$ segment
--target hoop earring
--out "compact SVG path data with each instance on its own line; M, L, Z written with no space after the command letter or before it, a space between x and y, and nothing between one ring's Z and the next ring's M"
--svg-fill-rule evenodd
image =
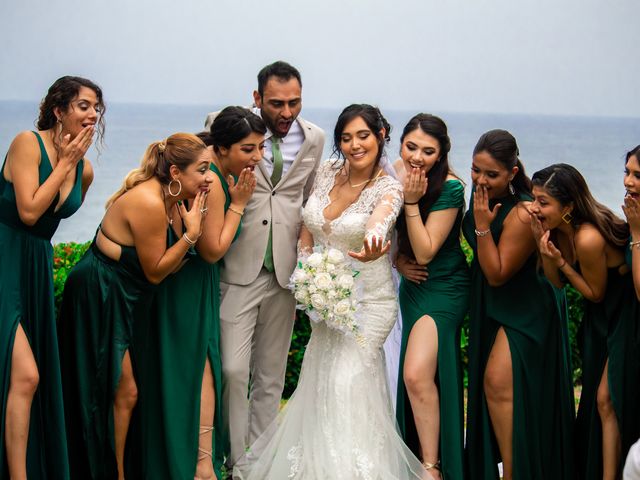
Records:
M510 193L512 196L515 195L515 189L512 184L510 180L508 184L508 189Z
M572 222L573 218L573 217L570 212L567 212L561 216L562 220L567 224L569 224Z
M182 186L180 180L174 179L172 180L171 180L168 186L168 192L172 197L176 197L181 194ZM178 191L174 194L171 190L171 187L174 182L177 182L179 186L179 187Z

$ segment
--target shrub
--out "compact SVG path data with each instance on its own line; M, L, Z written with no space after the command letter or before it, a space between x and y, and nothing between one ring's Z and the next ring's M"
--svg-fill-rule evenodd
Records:
M72 242L68 243L62 243L54 245L53 254L53 266L54 294L56 310L59 309L62 298L63 288L70 270L77 263L87 250L91 242L81 243L82 244Z

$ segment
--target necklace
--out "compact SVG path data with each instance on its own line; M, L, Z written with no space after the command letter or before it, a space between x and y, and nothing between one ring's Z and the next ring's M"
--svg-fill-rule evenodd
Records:
M165 215L169 225L173 225L173 219L169 217L169 216L166 203L166 199L164 189L161 185L161 191L163 199L163 202L165 210Z
M349 170L348 177L348 181L350 186L354 188L364 185L370 182L376 181L381 174L382 173L382 169L380 169L376 175L372 178L366 180L362 182L356 183L358 184L353 184L350 179L350 172Z

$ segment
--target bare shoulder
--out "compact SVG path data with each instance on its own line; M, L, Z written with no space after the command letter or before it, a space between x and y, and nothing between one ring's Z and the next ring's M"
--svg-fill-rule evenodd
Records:
M595 226L589 223L586 223L579 226L576 230L574 240L576 250L587 253L592 252L601 252L606 246L606 241L602 234L597 229Z
M16 157L21 160L26 160L36 158L39 162L40 154L39 152L40 148L36 135L30 131L24 131L15 136L11 144L9 150L8 155L12 157Z
M530 228L531 220L530 208L531 202L527 201L521 201L511 210L505 219L505 224L523 225L523 227Z

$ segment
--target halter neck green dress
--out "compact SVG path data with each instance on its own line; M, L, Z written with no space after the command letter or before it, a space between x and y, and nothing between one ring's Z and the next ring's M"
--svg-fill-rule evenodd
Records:
M21 325L28 339L39 371L40 381L32 403L27 454L27 471L29 479L65 479L69 477L57 338L55 324L53 273L53 250L50 241L62 219L71 216L82 204L82 178L84 162L80 161L75 169L76 180L69 195L56 212L55 208L59 201L59 193L49 207L33 226L25 225L19 217L13 184L4 179L4 165L0 175L0 366L2 401L0 441L0 478L8 478L5 437L5 421L7 397L10 384L12 353L17 327ZM52 167L41 137L34 131L40 150L39 181L40 186L52 172Z
M597 391L605 365L608 358L608 381L610 394L620 430L622 444L619 471L620 475L629 449L640 436L640 306L636 297L631 272L621 274L618 268L609 268L607 274L607 285L604 298L599 304L584 300L584 314L579 334L582 363L582 390L576 423L576 466L577 478L588 480L602 479L602 430L597 405ZM631 253L627 247L627 264L631 266Z
M513 373L513 478L520 480L573 479L573 393L569 365L566 331L566 311L561 310L561 293L549 283L537 267L537 254L532 254L520 270L501 287L490 286L478 262L472 197L469 210L463 221L463 233L475 253L471 268L471 285L469 347L468 405L466 454L469 479L499 479L497 465L500 459L483 389L484 372L498 329L503 326L509 343ZM521 201L531 199L523 196L510 196L489 202L492 209L498 201L502 205L490 227L494 242L498 244L506 216Z
M222 376L220 350L220 282L219 263L210 264L196 254L176 273L166 278L160 285L155 295L150 315L146 315L138 324L141 328L136 334L145 357L140 369L141 394L136 414L142 436L142 469L136 478L154 479L193 479L199 453L200 405L203 371L208 357L214 379L215 397L215 411L212 449L214 466L217 478L222 479L220 470L226 451L222 425ZM225 195L225 213L231 202L226 181L213 163L210 167L220 179Z
M464 446L462 369L460 351L460 332L462 323L468 310L469 296L469 272L465 257L460 246L460 230L464 206L464 188L460 181L450 180L444 183L440 196L428 212L454 208L459 209L455 222L444 243L428 266L429 278L420 284L401 279L399 297L403 326L398 378L402 380L404 361L409 335L416 322L424 315L432 316L436 324L438 335L438 363L436 381L439 390L440 408L440 458L444 478L463 479L463 452ZM406 443L417 457L422 457L410 401L403 381L398 381L397 416L400 430Z
M114 432L114 397L121 374L122 361L125 353L129 348L134 373L137 379L136 349L131 348L135 308L142 308L149 303L154 287L146 278L134 246L121 246L120 260L113 260L102 253L97 246L95 239L85 254L72 270L66 281L58 326L66 421L69 449L69 461L72 479L108 480L117 478Z

